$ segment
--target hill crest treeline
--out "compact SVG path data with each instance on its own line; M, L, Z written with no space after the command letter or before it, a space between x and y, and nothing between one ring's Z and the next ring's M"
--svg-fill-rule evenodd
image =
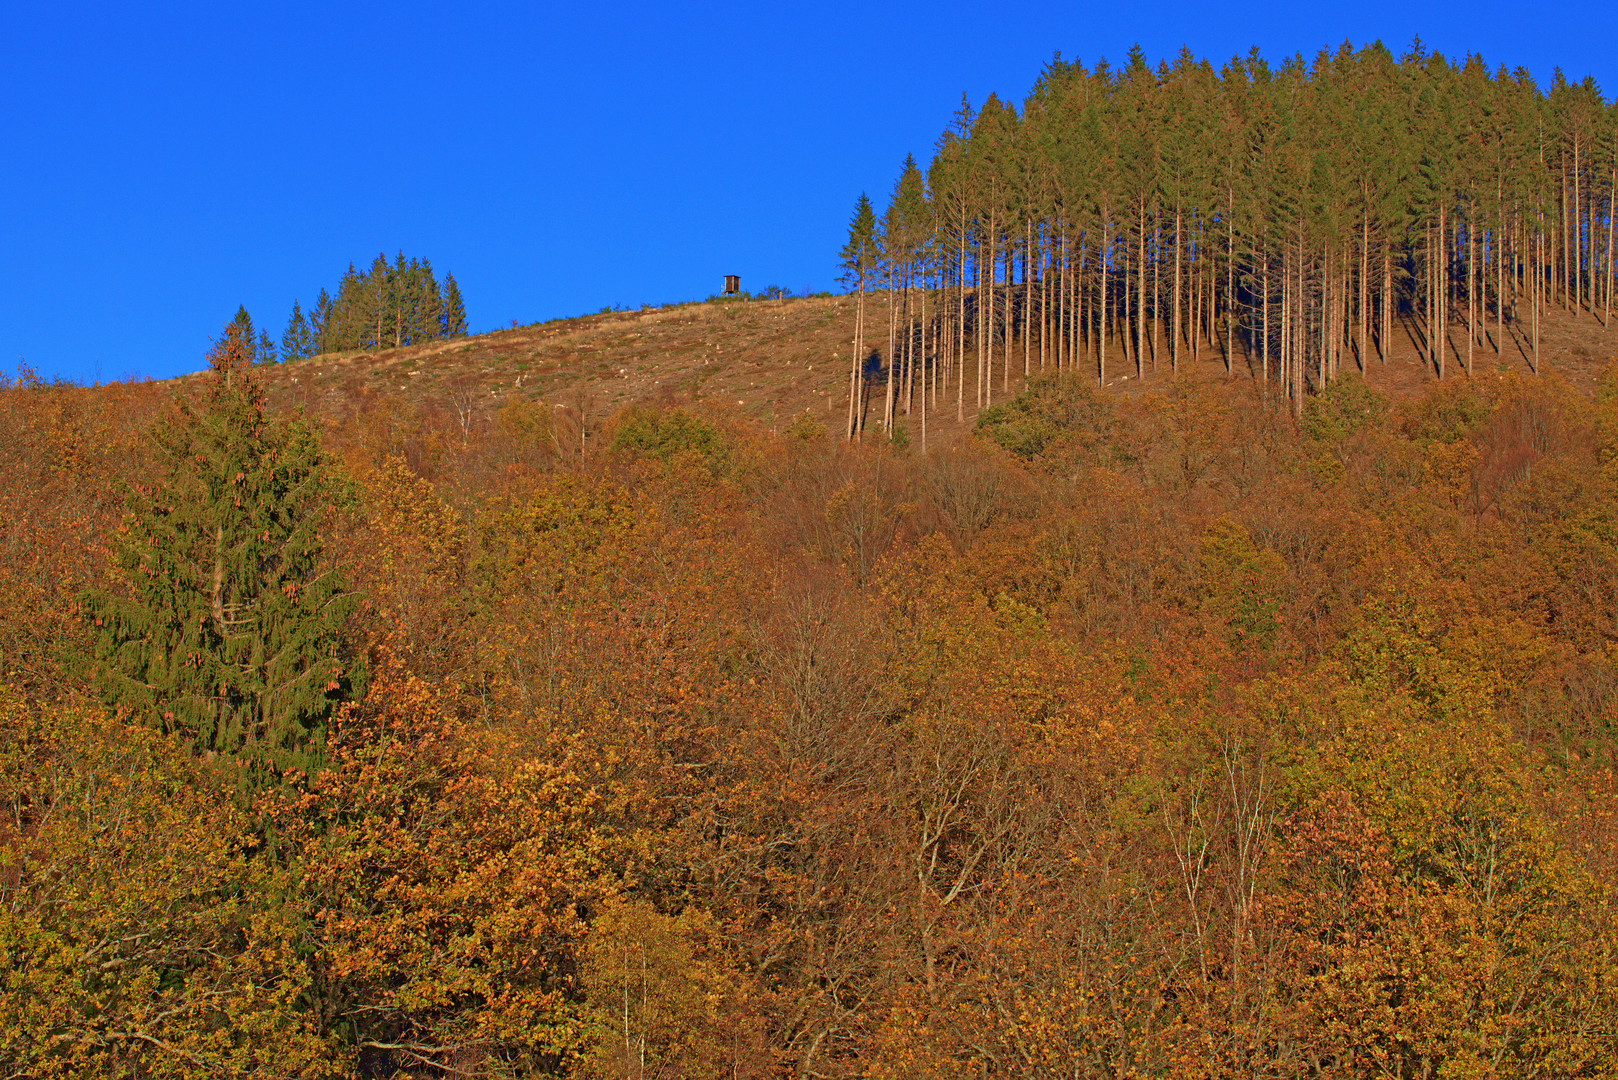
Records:
M428 259L405 258L401 251L392 262L379 253L367 271L357 271L352 262L338 284L335 299L323 287L307 316L296 300L283 336L281 359L293 360L328 352L389 348L467 335L468 329L463 297L452 273L445 275L441 286Z
M1122 370L1138 378L1214 347L1229 366L1237 349L1301 411L1305 390L1322 388L1344 370L1385 361L1394 333L1405 332L1439 377L1514 338L1537 369L1540 316L1550 304L1606 321L1612 308L1616 114L1594 83L1557 77L1542 91L1525 70L1491 69L1475 55L1455 64L1417 43L1398 59L1380 43L1272 65L1254 51L1219 68L1186 52L1153 68L1137 46L1122 67L1052 60L1020 109L992 95L977 110L964 100L924 168L908 158L883 214L861 198L842 257L847 282L857 290L890 286L899 293L890 340L885 427L899 408L938 407L953 378L961 415L970 349L979 408L1009 389L1013 369L1080 368L1103 384ZM849 433L862 425L863 318L851 378Z

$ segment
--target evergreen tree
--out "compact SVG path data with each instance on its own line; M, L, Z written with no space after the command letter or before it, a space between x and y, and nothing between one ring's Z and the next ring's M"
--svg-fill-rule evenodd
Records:
M255 362L261 364L272 364L277 362L275 347L267 331L262 329L259 334L255 356Z
M415 342L437 339L442 336L443 299L429 261L422 258L417 269L416 297L410 339Z
M210 369L201 405L180 402L174 415L151 430L164 478L151 490L127 490L129 514L117 555L128 589L85 594L82 604L93 635L92 675L107 701L181 736L197 751L242 756L258 770L305 766L318 754L331 710L352 693L355 670L340 654L340 625L353 604L340 572L323 564L317 524L336 493L313 432L304 422L269 420L241 327L234 322L209 356Z
M856 324L851 365L850 394L846 436L851 439L858 436L863 428L862 375L864 340L864 318L865 294L874 273L878 270L881 254L878 244L876 218L869 197L862 191L850 222L849 239L841 253L842 280L857 292Z
M281 355L283 363L306 358L311 355L311 329L301 309L299 302L295 300L292 312L282 338Z
M358 271L351 263L339 283L334 299L323 290L311 315L311 353L345 350L391 348L448 337L464 336L467 331L464 303L452 275L447 275L441 288L427 259L407 259L400 251L392 262L379 254L367 271Z
M373 262L370 272L360 279L362 284L362 333L360 348L379 349L386 347L388 340L388 330L393 312L394 272L384 254L380 253Z
M240 335L246 359L249 364L257 363L257 336L253 321L244 305L239 305L238 313L227 323L221 340L227 339L233 328Z
M310 346L309 355L319 355L329 351L335 347L329 343L334 331L333 322L333 305L327 290L322 286L310 319Z
M468 331L467 318L460 290L452 274L446 274L442 291L442 308L440 336L444 338L455 338L467 336Z

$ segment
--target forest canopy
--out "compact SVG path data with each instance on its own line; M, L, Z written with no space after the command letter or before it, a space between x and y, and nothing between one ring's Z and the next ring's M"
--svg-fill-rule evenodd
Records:
M978 108L963 100L926 164L907 157L884 213L859 196L842 256L845 281L863 297L868 288L900 290L901 322L915 322L916 288L934 299L930 328L934 356L901 340L902 358L890 355L882 427L891 431L896 393L910 410L917 387L955 373L955 412L964 417L968 337L973 343L975 408L1008 391L1014 368L1081 369L1101 386L1125 373L1138 380L1214 349L1228 367L1240 358L1302 411L1306 391L1386 360L1397 336L1407 335L1436 375L1472 366L1477 352L1520 348L1537 368L1542 314L1551 305L1608 322L1612 305L1618 115L1591 78L1571 82L1559 71L1543 89L1522 69L1491 68L1477 55L1453 62L1417 43L1398 58L1380 44L1271 63L1254 51L1217 67L1186 52L1153 66L1137 46L1121 66L1052 60L1020 107L991 94ZM857 435L866 424L859 364L851 372L847 431ZM864 356L863 314L855 333L855 353Z
M351 263L337 286L335 299L323 287L307 314L296 300L282 339L281 359L293 360L328 352L378 349L466 336L468 330L464 301L454 275L446 274L441 285L428 259L406 259L401 251L392 262L379 253L367 271L357 271Z

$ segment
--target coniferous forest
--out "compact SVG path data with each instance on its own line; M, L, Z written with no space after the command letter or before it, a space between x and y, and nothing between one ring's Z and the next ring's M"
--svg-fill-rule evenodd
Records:
M1116 377L1149 378L1216 350L1224 365L1250 367L1300 414L1308 390L1385 361L1393 340L1408 335L1439 377L1510 352L1538 367L1542 312L1553 306L1608 324L1612 308L1615 191L1618 187L1618 118L1592 81L1570 82L1559 73L1544 91L1523 71L1492 70L1476 56L1455 64L1416 45L1400 59L1379 45L1271 64L1255 53L1217 68L1186 53L1153 68L1137 48L1122 67L1051 61L1020 111L992 95L979 109L963 100L925 170L908 157L884 214L860 197L842 260L850 288L888 290L890 357L898 357L877 422L890 430L898 396L906 411L979 409L1007 391L1015 372L1073 370L1103 384ZM851 373L847 429L856 434L873 421L858 365ZM861 320L856 353L871 340Z
M281 360L294 360L330 352L380 349L464 336L468 333L464 302L453 274L446 274L441 286L428 260L406 259L401 251L391 263L379 253L368 271L356 271L351 263L338 285L335 299L322 287L313 306L306 314L296 300L282 338Z
M851 296L747 301L781 338L788 312L839 332L835 400L767 425L693 380L607 403L560 378L589 364L578 319L553 329L569 367L497 369L500 394L460 374L434 382L451 296L424 264L381 260L313 310L344 349L391 348L386 378L362 378L374 356L281 369L243 311L225 327L200 376L88 388L23 376L0 389L0 1061L15 1078L102 1077L1606 1077L1618 1063L1618 337L1604 329L1612 285L1613 109L1595 88L1372 47L1300 64L1051 65L1020 112L993 100L957 115L927 169L908 163L885 213L861 199L842 256ZM663 312L603 313L594 324L625 343L672 325L699 372L745 302L718 300ZM1537 335L1584 327L1611 357L1576 368ZM516 329L475 360L494 370ZM750 356L749 381L788 360Z

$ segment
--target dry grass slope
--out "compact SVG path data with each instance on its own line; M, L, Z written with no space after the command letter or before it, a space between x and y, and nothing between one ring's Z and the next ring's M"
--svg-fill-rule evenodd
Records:
M358 397L396 398L481 420L512 401L543 401L582 410L595 422L628 405L702 400L731 408L776 431L804 412L840 431L846 407L854 313L853 297L695 303L645 311L591 315L483 334L467 339L380 351L330 354L272 369L268 374L271 394L278 403L303 405L312 415L335 419ZM1589 393L1604 362L1618 351L1618 327L1602 327L1598 316L1552 310L1542 326L1543 365ZM1387 362L1371 356L1365 375L1372 384L1400 398L1417 394L1436 377L1401 326ZM1228 372L1220 342L1203 343L1199 362L1182 361L1180 378L1259 385L1258 359L1245 357L1239 343ZM1170 371L1166 343L1139 380L1116 341L1108 349L1109 386L1119 393L1137 393L1165 383ZM1507 367L1528 369L1528 355L1509 328L1497 353L1491 336L1476 350L1475 373L1482 375ZM935 445L961 433L951 385L946 403L928 416L930 439ZM886 302L878 295L869 302L867 337L886 346ZM1451 326L1450 374L1464 379L1465 328ZM1013 346L1012 393L1021 386L1021 341ZM977 411L971 387L967 386L964 427L972 425ZM881 387L872 390L872 415L880 417ZM996 367L994 401L1005 397ZM1031 367L1040 368L1036 336ZM968 341L969 370L976 351Z

